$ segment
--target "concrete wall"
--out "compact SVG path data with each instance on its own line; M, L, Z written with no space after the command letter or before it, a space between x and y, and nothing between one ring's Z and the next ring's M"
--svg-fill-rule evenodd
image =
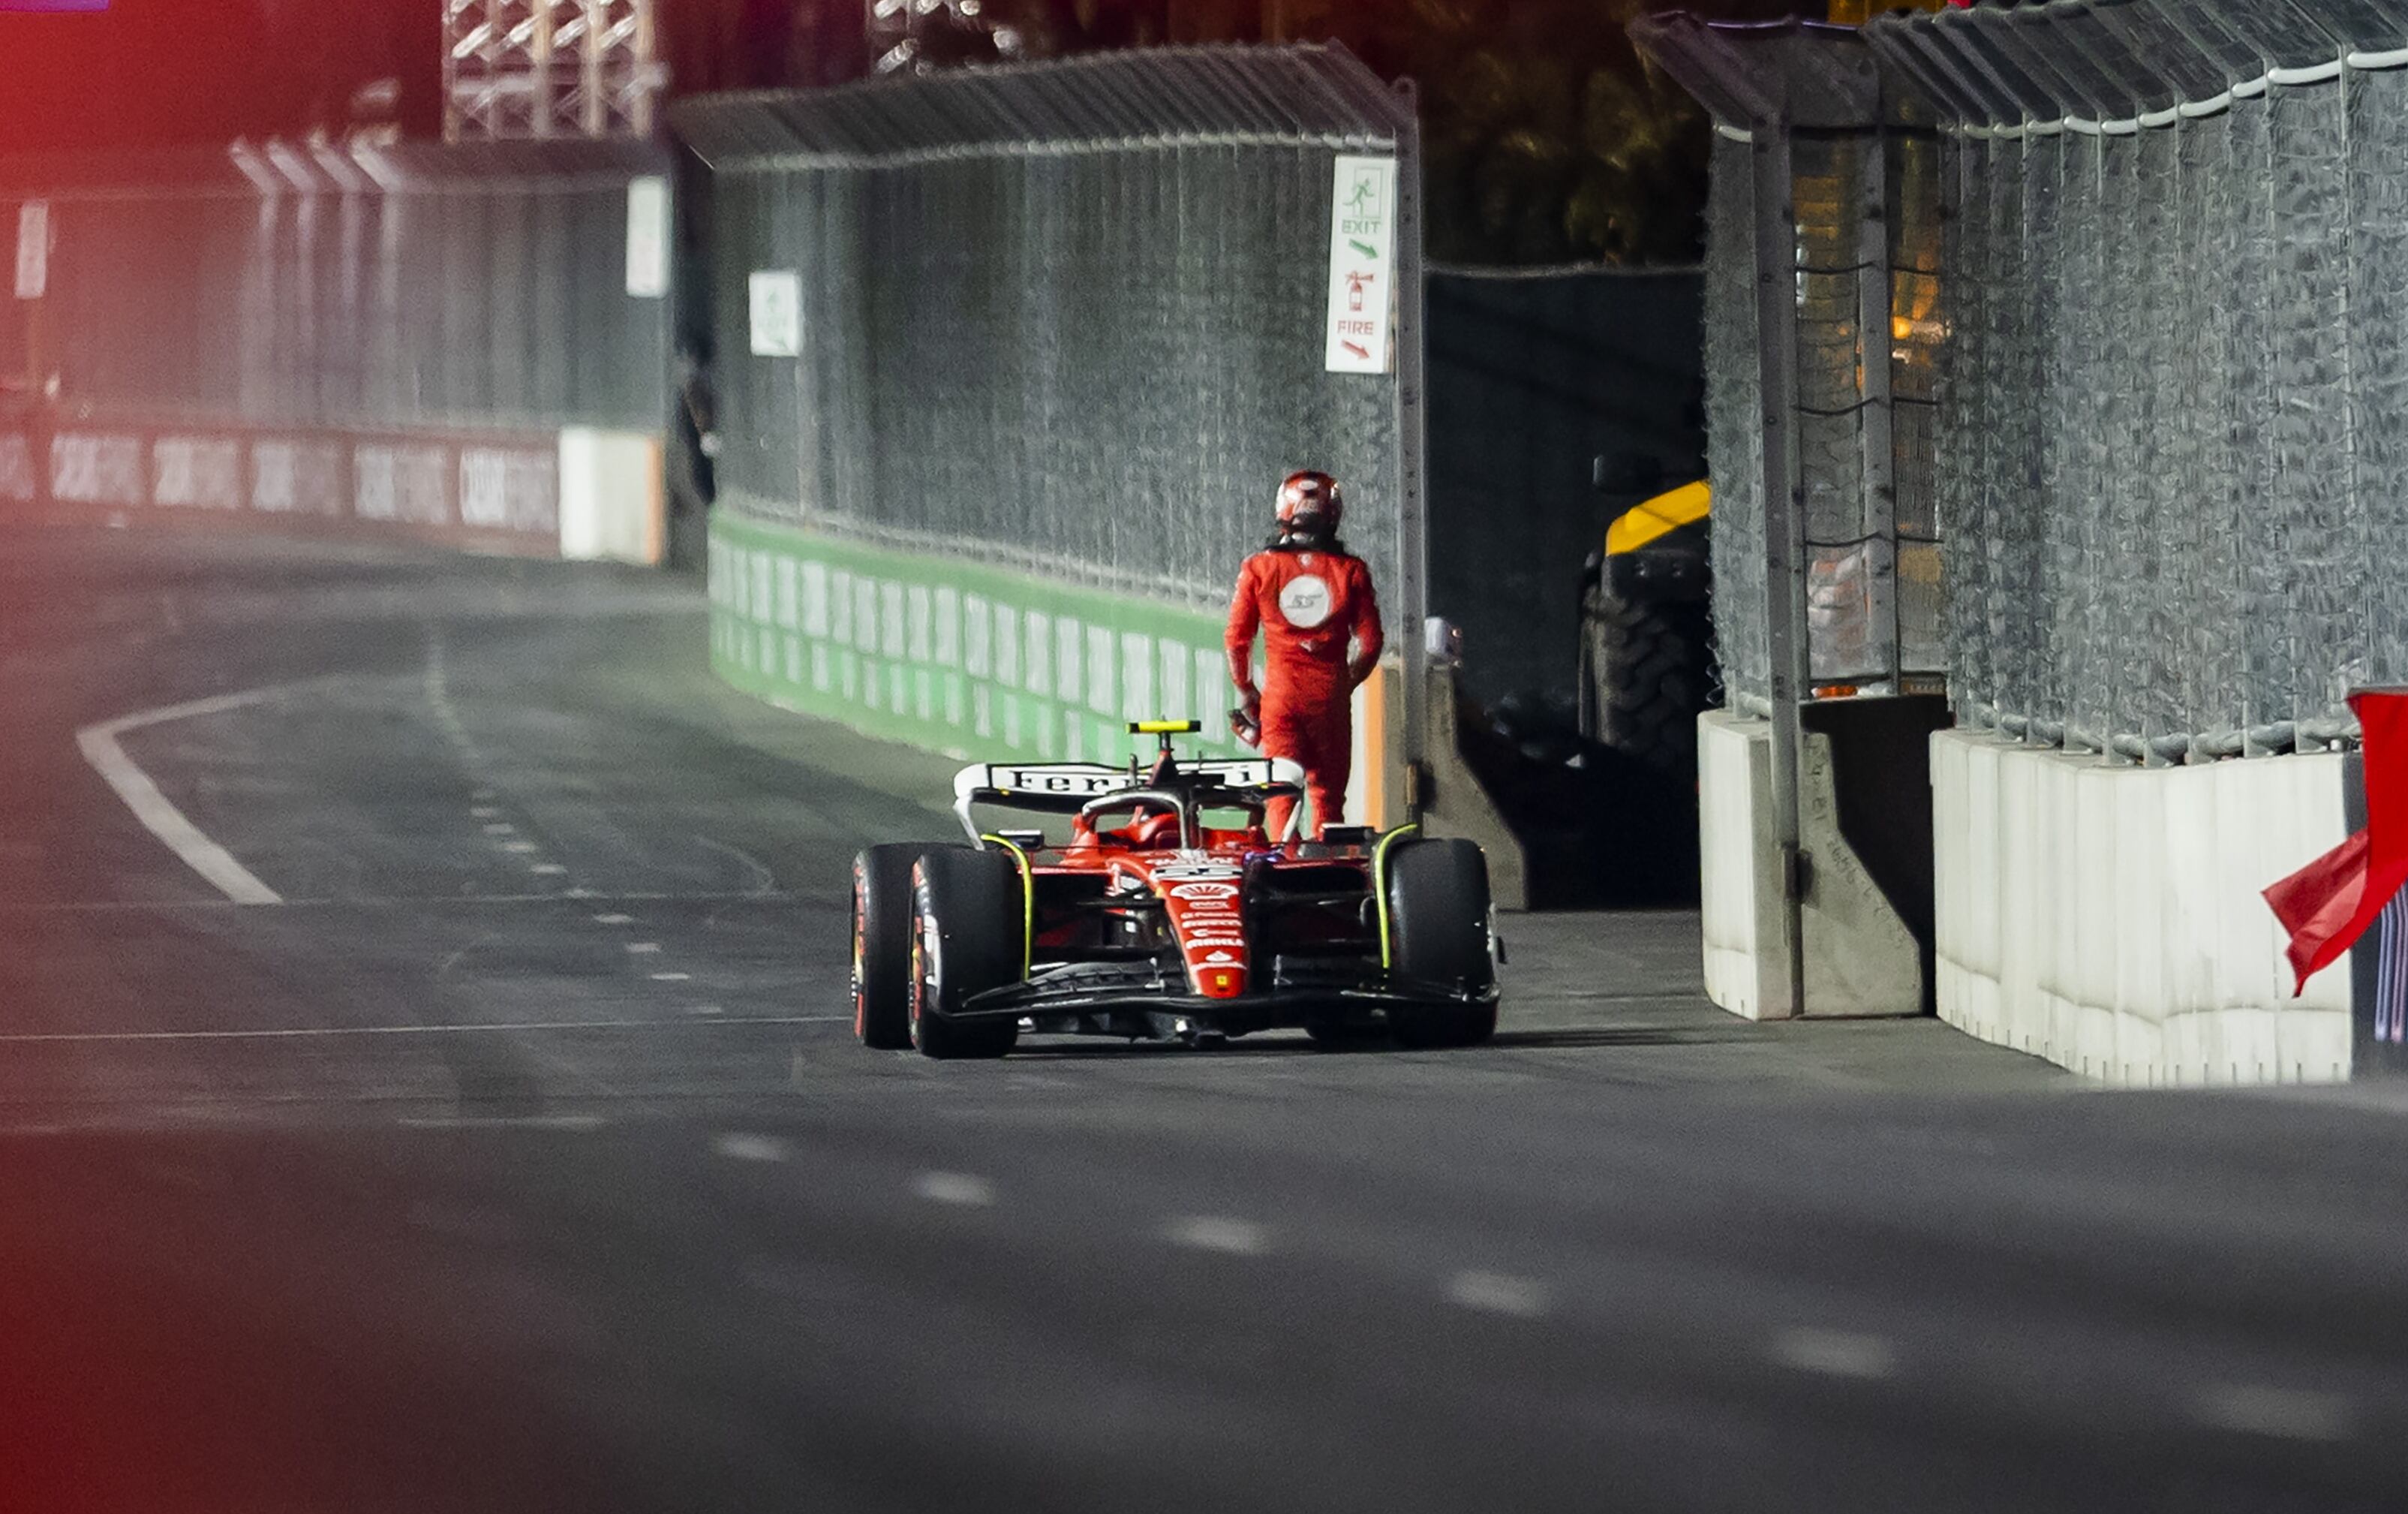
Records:
M563 433L412 429L267 428L207 418L74 417L37 413L0 424L0 516L297 531L421 541L466 551L655 564L666 553L659 438L580 428Z
M2343 757L2305 756L2143 770L2002 742L1982 731L1945 731L1933 738L1939 1012L1951 1025L2112 1083L2136 1085L2314 1081L2344 1078L2350 1070L2349 973L2336 968L2312 981L2305 999L2293 1000L2281 932L2258 891L2344 839Z
M1709 997L1720 1007L1748 1018L1784 1018L1790 1012L1788 926L1771 824L1771 742L1769 723L1716 710L1699 717L1699 788L1703 965ZM1832 739L1823 734L1807 735L1800 774L1800 846L1812 862L1799 914L1805 978L1804 1011L1809 1017L1903 1017L1925 1012L1921 945L1842 833Z

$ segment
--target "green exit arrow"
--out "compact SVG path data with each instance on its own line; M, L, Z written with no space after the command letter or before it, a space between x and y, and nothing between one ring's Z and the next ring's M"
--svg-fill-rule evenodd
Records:
M1377 261L1379 254L1376 248L1360 240L1349 238L1350 245L1365 258Z

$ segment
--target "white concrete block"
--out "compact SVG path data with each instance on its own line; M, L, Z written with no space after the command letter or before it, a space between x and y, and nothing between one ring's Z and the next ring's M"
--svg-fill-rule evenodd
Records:
M1981 732L1949 731L1933 738L1940 1013L1952 1025L2111 1082L2145 1087L2319 1080L2346 1076L2350 1052L2346 973L2329 971L2296 1001L2282 959L2283 936L2259 891L2343 839L2340 757L2310 756L2145 771L2008 743Z
M666 499L661 442L653 436L574 427L562 431L559 442L559 524L561 556L573 560L611 560L649 566L661 563L666 552Z

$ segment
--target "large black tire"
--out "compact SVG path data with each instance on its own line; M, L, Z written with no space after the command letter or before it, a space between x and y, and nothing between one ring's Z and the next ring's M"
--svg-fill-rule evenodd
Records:
M921 850L916 844L887 844L869 847L855 857L853 872L853 956L852 983L855 1034L864 1045L880 1050L910 1049L910 946L912 925L912 869Z
M1491 948L1491 898L1484 855L1469 840L1450 839L1402 843L1389 856L1386 874L1392 972L1402 979L1484 996L1495 985L1495 962ZM1391 1031L1400 1044L1415 1049L1471 1045L1493 1036L1498 1014L1494 1004L1398 1009L1389 1012Z
M1697 763L1697 717L1709 707L1713 677L1711 622L1706 605L1697 602L1649 604L1628 601L1600 584L1584 598L1581 677L1584 735L1672 777L1693 781Z
M920 857L912 873L913 922L910 939L911 992L909 1015L910 1041L924 1056L939 1060L999 1058L1009 1053L1019 1037L1016 1019L958 1024L944 1017L979 994L1023 979L1025 968L1025 908L1023 880L1014 859L1001 853L950 848L927 851Z

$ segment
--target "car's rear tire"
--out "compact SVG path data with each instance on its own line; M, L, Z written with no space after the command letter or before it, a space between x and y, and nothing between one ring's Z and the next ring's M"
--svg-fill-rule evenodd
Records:
M963 1023L947 1018L979 994L1022 980L1025 972L1025 905L1023 881L1015 860L1000 853L948 848L922 853L912 872L909 1023L910 1043L924 1056L939 1060L994 1059L1010 1053L1019 1034L1016 1019Z
M1386 878L1392 973L1407 982L1451 989L1474 998L1487 996L1495 987L1495 964L1491 944L1491 898L1484 857L1475 844L1458 839L1411 842L1397 847L1387 860ZM1463 1046L1486 1042L1497 1029L1497 1007L1491 1003L1400 1007L1389 1012L1391 1031L1401 1045L1415 1049Z
M853 872L853 959L852 982L855 1034L864 1045L880 1050L910 1049L910 946L912 925L912 869L921 850L917 845L888 844L869 847L855 857Z

